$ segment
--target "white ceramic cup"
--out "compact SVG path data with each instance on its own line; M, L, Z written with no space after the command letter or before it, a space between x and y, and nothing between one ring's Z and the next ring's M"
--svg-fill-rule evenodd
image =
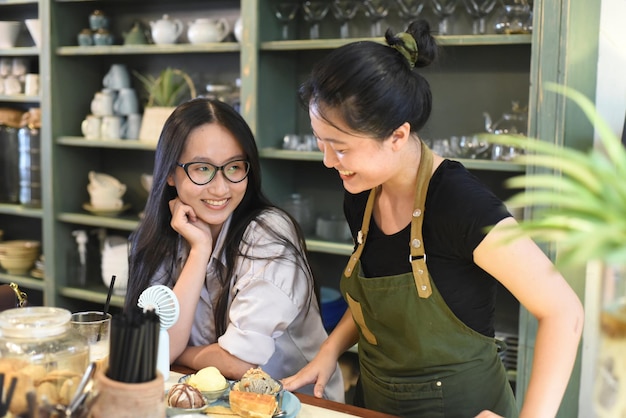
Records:
M130 87L130 75L127 69L125 64L112 64L109 70L103 79L103 86L109 88L117 90Z
M15 76L21 76L25 75L28 71L28 63L26 59L21 57L15 57L12 61L12 74Z
M124 138L127 139L132 139L134 140L139 139L139 134L141 129L142 119L142 114L138 113L128 114L126 121L126 130Z
M5 77L11 74L12 68L12 59L8 57L4 57L0 58L0 77Z
M106 115L102 117L102 122L100 134L101 139L105 140L120 139L123 137L123 119L121 116L113 115Z
M85 138L89 140L95 140L100 139L101 131L102 117L95 115L87 115L87 117L82 121L81 126L81 130Z
M100 91L95 93L94 97L91 103L91 113L99 116L113 115L113 106L114 98L111 92Z
M25 95L35 96L39 95L39 74L30 73L25 75L24 84L24 91Z
M113 109L115 114L121 115L125 115L134 114L138 113L139 107L138 98L136 93L133 88L121 88L118 93L115 99Z
M4 78L4 94L9 95L16 95L22 93L22 86L20 80L15 76L11 75Z

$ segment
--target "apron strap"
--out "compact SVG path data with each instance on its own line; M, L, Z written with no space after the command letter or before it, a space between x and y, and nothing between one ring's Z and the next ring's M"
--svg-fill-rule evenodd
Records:
M432 176L432 170L433 160L432 153L428 147L422 141L421 146L421 159L417 176L417 186L413 214L412 212L410 250L410 262L412 267L415 284L420 298L428 298L432 293L432 288L428 271L426 264L426 256L423 243L422 231L425 201L429 183Z
M432 288L428 271L426 264L426 257L424 248L422 234L423 216L426 196L432 173L433 158L432 153L428 147L421 141L421 161L418 169L416 194L411 224L411 229L410 252L409 261L412 267L414 279L419 298L428 298L432 293ZM357 238L358 247L352 255L344 271L344 276L350 277L363 250L369 229L369 225L374 204L377 188L373 188L370 192L366 206L361 229L358 233Z
M344 275L349 278L355 266L360 257L364 247L369 228L369 224L374 204L376 192L377 188L373 188L370 192L366 206L361 229L357 235L357 242L358 246L354 253L352 254L348 263L344 271Z

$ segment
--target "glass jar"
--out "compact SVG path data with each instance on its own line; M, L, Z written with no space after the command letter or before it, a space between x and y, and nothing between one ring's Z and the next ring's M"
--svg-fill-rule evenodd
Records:
M19 157L18 161L19 171L19 200L22 205L29 207L41 207L42 203L41 176L40 139L40 129L33 127L26 126L19 129L18 134L18 151Z
M19 178L18 155L18 141L17 128L11 126L0 124L0 203L19 203Z
M15 415L21 415L28 411L26 393L32 390L36 391L38 402L42 404L44 396L49 403L67 405L72 397L77 386L88 365L89 359L89 348L85 338L71 330L70 325L71 313L65 309L50 307L29 307L10 309L0 313L0 372L5 373L5 382L10 381L13 377L17 377L17 383L9 411Z
M308 235L314 232L315 228L315 220L313 215L314 211L313 207L313 203L311 199L298 193L293 193L282 204L283 209L289 213L298 223L304 234Z
M626 265L607 265L601 266L602 291L601 298L599 337L594 384L593 405L595 416L599 418L626 417L626 359L624 355L626 351Z

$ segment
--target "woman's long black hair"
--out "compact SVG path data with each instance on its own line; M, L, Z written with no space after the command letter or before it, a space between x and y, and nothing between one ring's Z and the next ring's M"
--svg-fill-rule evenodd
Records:
M282 245L290 249L289 260L304 270L311 286L315 289L313 278L306 256L306 248L302 232L291 216L298 235L298 242L294 243L257 217L264 210L275 207L262 192L261 181L261 169L258 151L253 134L244 119L230 106L220 101L203 98L196 98L178 106L166 121L157 145L153 175L153 186L148 198L143 217L137 229L130 236L129 277L124 309L129 312L136 307L139 296L149 286L157 271L162 267L168 277L166 284L173 284L177 279L175 275L179 235L170 225L171 217L169 202L177 196L176 188L167 184L167 177L172 174L192 130L206 123L216 123L229 130L238 142L250 164L247 188L243 199L234 211L223 249L226 259L225 268L218 273L221 290L216 308L215 327L218 337L226 330L229 285L237 256L247 256L240 251L244 232L253 219Z

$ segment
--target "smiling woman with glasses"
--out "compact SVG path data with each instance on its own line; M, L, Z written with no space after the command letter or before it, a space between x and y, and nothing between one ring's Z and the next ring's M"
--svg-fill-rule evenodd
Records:
M254 136L245 121L232 107L219 101L200 98L181 104L166 121L157 145L152 187L141 222L131 237L129 264L129 285L125 303L126 313L136 308L139 295L149 286L160 284L173 288L181 308L179 320L168 330L170 337L170 361L195 369L216 366L227 379L238 380L250 368L260 366L275 379L281 379L294 373L312 360L327 336L322 324L314 279L307 260L304 238L296 222L288 214L271 203L262 192L260 162ZM324 396L337 401L345 400L340 369L336 366ZM312 386L302 390L312 395Z

